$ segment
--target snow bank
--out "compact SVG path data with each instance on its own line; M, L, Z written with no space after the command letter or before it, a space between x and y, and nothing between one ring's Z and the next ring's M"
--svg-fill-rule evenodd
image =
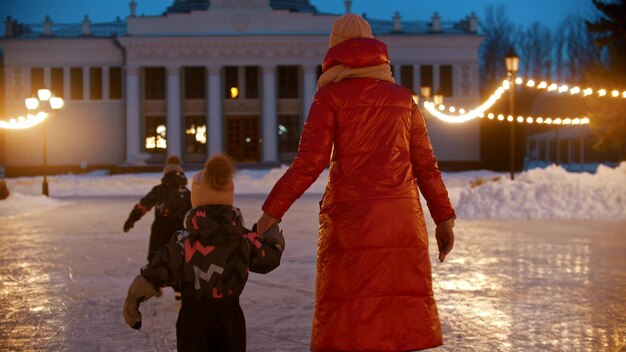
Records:
M31 213L43 210L44 209L55 207L63 203L61 201L39 195L35 196L31 195L27 195L11 191L11 193L8 198L0 201L0 218Z
M522 173L512 182L507 176L490 180L476 187L463 189L456 206L457 216L462 219L506 218L553 219L626 219L626 162L614 169L601 165L595 174L583 173L569 173L564 169L555 165L542 169L534 169Z
M595 174L583 173L570 173L558 166L551 166L545 169L534 169L520 174L511 182L506 174L482 170L442 174L459 219L508 218L561 219L579 218L586 219L626 219L626 163L622 163L616 169L600 166ZM0 202L0 217L27 212L34 208L47 208L60 205L63 197L110 196L134 196L138 199L160 182L161 173L110 175L100 172L80 175L62 175L49 177L51 199L41 196L41 177L6 178L11 197ZM236 176L236 195L252 194L267 195L275 183L286 172L286 167L267 170L241 170ZM323 194L328 176L327 169L308 190L307 194ZM198 170L189 170L186 173L189 179Z

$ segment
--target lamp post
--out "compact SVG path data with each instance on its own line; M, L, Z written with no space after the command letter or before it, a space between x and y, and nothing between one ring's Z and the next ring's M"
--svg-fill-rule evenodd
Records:
M511 48L505 57L505 62L508 75L509 85L509 109L510 115L514 117L515 105L515 78L519 65L519 58L516 54L513 48ZM510 122L510 179L514 181L515 157L515 120Z
M25 100L25 104L28 110L39 110L51 116L56 111L62 108L64 104L63 98L53 96L51 91L47 89L39 89L37 93L37 97L30 97ZM47 159L46 124L45 119L42 123L43 153L43 171L42 194L49 197L49 191L47 179Z

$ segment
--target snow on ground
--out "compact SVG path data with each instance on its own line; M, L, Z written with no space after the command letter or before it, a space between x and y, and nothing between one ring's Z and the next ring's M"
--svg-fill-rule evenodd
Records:
M442 173L459 219L519 218L546 219L626 219L626 162L615 168L600 166L595 174L587 173L571 173L556 165L541 169L534 169L517 174L515 181L509 180L508 174L482 170L476 171ZM23 177L6 179L11 195L7 200L0 202L0 217L17 215L28 211L34 207L42 209L61 205L57 199L67 197L114 196L143 196L154 186L160 182L161 173L152 173L108 175L102 171L79 175L61 175L49 177L51 199L40 196L41 177ZM286 167L266 170L241 170L236 177L236 195L267 195L277 180L284 174ZM328 177L328 170L325 170L305 194L322 194ZM189 178L198 170L189 170L185 173Z

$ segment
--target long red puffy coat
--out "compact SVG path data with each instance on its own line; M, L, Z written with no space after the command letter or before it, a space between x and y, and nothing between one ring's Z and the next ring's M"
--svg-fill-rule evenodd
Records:
M441 328L433 294L427 234L417 188L423 193L434 221L440 223L455 216L435 160L424 121L408 90L392 83L371 78L353 78L331 84L319 89L314 99L301 138L298 153L292 165L274 187L263 206L263 210L280 219L294 201L312 184L330 161L330 173L326 190L321 203L317 267L316 300L311 343L312 351L405 351L434 347L442 344ZM367 67L389 62L386 45L374 39L359 38L348 40L331 48L324 61L324 71L338 63L348 67Z

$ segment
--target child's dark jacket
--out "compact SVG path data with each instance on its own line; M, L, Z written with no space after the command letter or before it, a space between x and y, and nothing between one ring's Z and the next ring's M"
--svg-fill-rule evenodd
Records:
M183 302L199 301L240 296L248 277L248 271L263 273L270 272L279 265L284 243L282 233L265 239L244 227L240 209L227 205L206 205L190 209L185 218L185 230L181 230L155 257L152 262L141 270L141 275L155 288L170 286L177 282L181 285Z

